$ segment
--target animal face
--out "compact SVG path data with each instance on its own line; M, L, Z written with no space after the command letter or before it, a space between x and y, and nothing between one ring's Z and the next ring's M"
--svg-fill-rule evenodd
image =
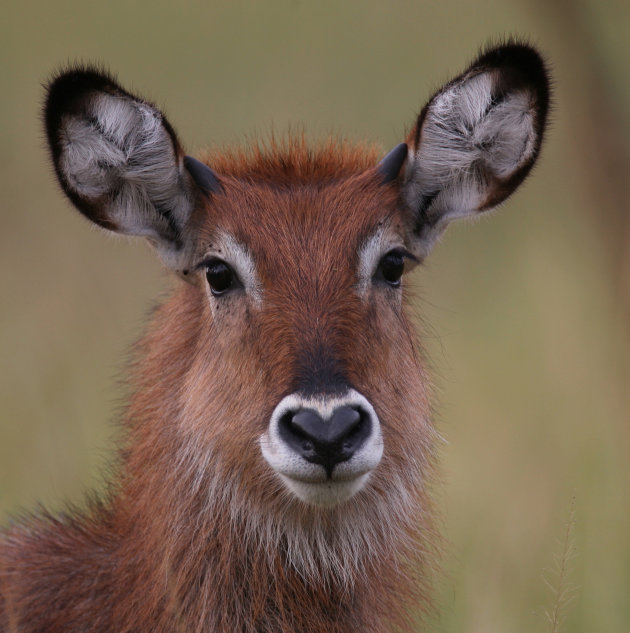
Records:
M107 230L147 237L169 267L186 280L177 296L177 317L161 329L163 336L183 339L177 358L163 358L184 367L173 384L163 385L173 395L173 423L203 464L211 455L245 496L262 502L328 509L405 497L418 484L431 451L433 433L429 422L428 383L406 311L408 272L425 257L451 220L490 210L513 192L529 172L539 152L547 113L548 88L544 65L535 51L517 43L488 51L428 101L405 142L379 162L376 150L330 141L310 150L300 136L272 146L207 156L202 162L186 156L172 127L154 106L125 91L110 77L92 69L76 69L60 75L50 86L45 116L56 173L67 195L84 215Z
M212 367L199 367L198 381L212 386L221 375L226 385L226 409L220 417L229 421L240 402L251 403L252 391L257 394L255 417L240 433L246 444L237 445L230 424L217 428L225 454L250 455L252 462L260 461L259 481L270 466L292 493L307 503L330 506L350 497L361 489L381 460L385 434L410 435L405 426L421 431L427 410L421 366L415 351L413 331L403 311L404 272L417 262L406 242L405 222L395 186L383 186L381 173L373 167L319 187L307 181L283 190L261 183L224 180L223 198L209 203L201 228L193 268L212 345L205 357L213 356ZM211 411L216 400L213 394L207 405Z

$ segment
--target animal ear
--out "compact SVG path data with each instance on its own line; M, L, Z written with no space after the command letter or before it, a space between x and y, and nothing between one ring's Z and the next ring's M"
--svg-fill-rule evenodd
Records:
M50 83L45 106L45 124L55 169L62 188L77 208L92 221L106 229L124 234L144 236L154 243L166 263L176 267L186 242L186 227L201 192L208 193L210 178L198 185L202 169L211 174L218 188L218 179L206 165L185 157L175 132L162 113L151 104L126 92L108 74L87 67L62 73Z
M539 54L529 46L511 43L485 52L461 75L448 83L431 98L420 114L416 124L407 138L408 150L406 164L400 178L402 198L410 210L411 246L419 258L424 258L451 220L476 214L492 209L508 197L526 177L538 156L545 128L549 101L549 82L544 63Z

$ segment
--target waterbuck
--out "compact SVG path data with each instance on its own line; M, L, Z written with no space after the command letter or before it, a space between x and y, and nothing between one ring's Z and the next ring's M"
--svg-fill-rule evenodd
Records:
M49 84L44 117L53 164L63 191L85 217L106 230L146 238L180 280L172 297L156 310L129 372L133 392L125 412L120 454L105 496L65 515L35 515L8 526L0 537L0 632L5 633L320 633L410 631L420 626L420 614L427 610L438 541L430 496L436 436L430 417L430 383L408 308L407 274L425 258L450 221L494 209L519 186L538 157L547 116L549 86L544 63L533 48L515 41L486 50L464 72L431 96L405 140L382 159L377 148L330 139L310 147L302 135L194 157L186 156L173 128L156 107L124 90L106 73L90 67L70 68Z

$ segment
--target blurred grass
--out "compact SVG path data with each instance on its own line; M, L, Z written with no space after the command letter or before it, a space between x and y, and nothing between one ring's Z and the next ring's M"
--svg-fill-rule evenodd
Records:
M626 632L630 621L630 404L628 280L616 251L630 253L630 235L608 230L613 214L627 219L628 205L621 209L592 143L606 122L592 115L592 99L609 99L618 118L612 133L622 152L630 135L629 4L624 0L569 2L579 20L573 32L540 3L511 0L476 3L395 1L335 2L136 2L83 3L59 2L5 3L0 29L4 98L0 100L0 183L3 230L0 235L0 509L3 521L21 508L34 508L37 499L56 509L67 498L78 502L84 489L97 485L111 449L110 430L124 386L117 384L128 347L142 331L148 309L170 284L144 245L106 238L75 214L57 191L47 161L40 125L41 85L58 66L77 60L102 62L118 73L122 83L163 105L189 150L303 123L314 136L333 132L382 142L385 149L397 143L432 90L466 64L483 42L512 34L523 35L541 47L551 61L557 86L554 122L539 166L527 184L501 212L482 222L454 227L423 269L415 274L419 312L432 326L427 339L439 385L438 424L447 441L442 450L444 483L441 499L449 542L434 631L545 633L553 596L543 581L560 551L571 504L575 496L574 550L568 581L575 589L561 632ZM607 93L594 95L577 51L596 50L597 73Z

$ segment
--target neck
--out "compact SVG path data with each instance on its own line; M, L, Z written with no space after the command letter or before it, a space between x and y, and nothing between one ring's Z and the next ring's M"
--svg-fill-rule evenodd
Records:
M428 607L428 585L434 553L435 534L431 520L431 502L423 484L431 470L427 462L410 463L394 485L376 472L366 488L338 507L323 509L308 506L291 497L274 475L255 492L245 489L243 473L224 460L224 453L183 430L180 399L170 392L169 385L185 384L190 354L180 354L176 348L199 334L184 328L165 337L158 318L145 342L158 358L174 357L184 359L180 364L161 364L165 369L159 373L150 371L151 356L146 356L135 372L137 387L128 412L128 445L116 507L117 525L123 526L121 560L138 593L134 601L125 596L125 604L143 605L129 616L139 623L160 621L153 631L285 633L319 633L407 631L417 630L417 616ZM194 324L181 313L175 322Z
M128 551L124 557L134 564L143 560L144 578L138 577L143 602L162 614L164 626L155 630L172 631L174 623L180 624L182 631L305 633L412 631L411 607L427 604L424 579L429 575L426 535L418 536L418 525L428 529L424 518L410 512L403 524L396 516L383 517L377 508L369 521L360 514L360 506L349 501L337 510L322 512L287 507L281 520L252 510L247 514L235 496L239 492L227 485L220 498L214 494L212 481L209 475L192 496L193 482L184 478L164 482L163 493L148 504L138 500L133 504L135 515L128 524L136 537L128 541L130 549L141 548L140 552ZM147 587L151 587L152 599L147 601Z

